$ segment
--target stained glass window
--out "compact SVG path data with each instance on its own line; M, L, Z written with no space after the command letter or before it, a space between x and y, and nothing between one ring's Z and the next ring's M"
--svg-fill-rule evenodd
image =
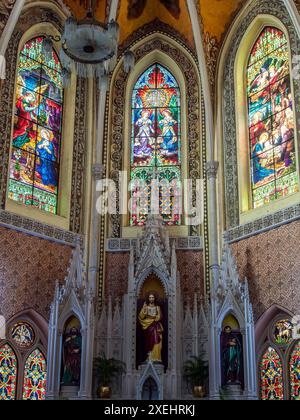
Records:
M282 31L272 27L266 27L262 32L252 50L248 65L247 74L248 115L251 158L251 170L253 207L257 208L268 204L279 198L285 197L298 191L298 177L297 173L294 132L294 108L289 69L289 54L287 38Z
M15 400L16 396L17 367L17 361L16 356L14 352L10 346L7 344L0 348L0 400Z
M284 400L283 379L283 373L282 362L279 355L275 349L271 347L269 347L263 356L260 365L261 392L261 400Z
M173 75L165 68L159 64L155 64L145 71L139 78L133 90L132 103L132 130L131 153L131 175L132 185L131 226L143 226L148 214L153 212L153 208L160 213L166 225L177 225L181 224L180 209L181 154L181 129L180 92L178 84Z
M291 355L290 362L290 379L291 395L291 399L294 400L300 400L300 342L298 342L295 347Z
M18 346L22 348L26 348L30 347L33 343L35 338L35 335L33 330L31 326L27 323L23 322L18 322L12 329L12 337Z
M62 118L63 104L63 93L61 67L57 54L53 49L51 60L46 60L42 52L43 37L38 37L26 43L20 53L17 80L15 110L10 167L10 178L8 192L9 198L19 203L32 206L50 213L57 214L57 203Z
M293 326L292 322L287 319L285 319L278 321L274 326L273 333L273 337L276 344L281 345L287 345L291 342L292 338Z
M44 400L46 395L46 362L45 358L41 352L37 349L29 356L26 362L25 367L24 375L23 396L23 400Z

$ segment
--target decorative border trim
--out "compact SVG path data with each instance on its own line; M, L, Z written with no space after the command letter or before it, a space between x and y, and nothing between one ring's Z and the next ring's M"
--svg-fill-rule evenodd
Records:
M225 189L226 201L226 223L229 228L238 227L240 214L239 203L238 168L237 143L237 136L236 125L235 88L234 68L237 51L244 35L251 22L260 14L271 15L281 20L285 26L289 34L289 38L292 54L300 55L300 41L290 16L282 0L271 1L267 0L258 0L253 3L250 11L240 25L232 41L230 51L226 61L224 72L223 113L224 111L224 131L223 136L224 142ZM293 80L295 96L295 103L297 125L300 126L299 103L300 105L300 80Z
M87 98L87 80L79 78L77 80L76 97L75 114L74 135L73 156L71 200L70 223L70 230L76 233L82 233L83 227L83 223L82 219L83 215L84 195L84 186L86 166L85 164L86 158L86 120Z
M26 218L0 209L0 226L19 231L32 236L36 236L53 241L65 244L74 246L78 244L82 247L83 245L83 235L78 235L71 232L60 229L53 226L44 224L39 222L32 219Z
M300 204L282 210L251 222L244 225L238 226L234 228L227 231L226 235L229 243L237 242L241 240L245 239L251 236L259 234L295 221L300 220Z
M132 247L135 249L137 245L137 239L128 239L114 238L110 238L106 240L106 252L129 252ZM175 246L177 250L203 250L203 238L199 236L188 236L190 237L174 238L170 238L170 240L173 244L175 241Z

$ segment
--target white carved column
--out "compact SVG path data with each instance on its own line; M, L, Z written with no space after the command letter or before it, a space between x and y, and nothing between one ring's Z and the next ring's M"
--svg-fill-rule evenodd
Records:
M219 345L218 341L219 337L219 333L217 323L217 304L215 294L216 286L219 281L219 269L218 240L217 217L217 193L216 182L219 163L213 161L207 163L208 193L208 197L209 203L208 207L209 221L209 243L210 265L211 305L209 336L209 376L210 398L213 399L219 399L220 369L220 362Z
M92 399L93 368L94 350L95 328L94 300L94 292L91 288L87 292L86 302L85 313L86 324L82 336L82 355L81 378L80 385L79 398L88 400Z
M5 56L8 45L18 21L26 0L16 0L15 4L11 12L6 25L1 36L0 41L0 79L6 79L5 71L6 67L5 62Z
M47 360L47 381L46 398L50 400L54 400L58 398L59 392L59 384L58 375L59 375L57 367L59 366L60 350L58 327L59 305L59 287L58 282L56 285L54 301L51 307L51 311L49 327L48 345Z

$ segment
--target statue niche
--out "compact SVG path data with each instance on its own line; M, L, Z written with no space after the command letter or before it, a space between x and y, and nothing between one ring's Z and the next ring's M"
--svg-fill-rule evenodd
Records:
M64 330L62 350L62 372L61 385L64 387L68 387L73 386L80 387L81 364L82 344L81 330L81 326L79 320L75 317L71 317L67 322Z
M238 322L232 315L228 315L223 321L221 339L221 350L222 382L222 387L239 386L243 389L244 387L243 362L243 340Z
M168 325L167 319L168 309L167 300L165 296L164 290L160 280L153 272L145 282L137 302L137 367L150 361L157 364L163 364L166 370L167 367L168 359L167 349Z

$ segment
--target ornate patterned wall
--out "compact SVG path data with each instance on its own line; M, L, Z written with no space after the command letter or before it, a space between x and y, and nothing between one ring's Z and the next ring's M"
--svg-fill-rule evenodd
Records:
M32 308L43 316L48 320L50 309L50 305L53 300L56 279L61 283L66 276L71 256L72 248L70 247L34 237L8 229L0 227L0 312L8 319L17 313L27 309Z
M16 1L17 0L1 0L0 5L0 36L6 24L9 17L11 11Z
M300 241L300 221L298 221L238 242L232 245L233 253L236 259L241 280L246 276L249 281L250 294L256 320L269 308L274 304L278 304L295 314L300 314L300 290L299 286L300 270L300 261L299 257Z
M203 251L188 251L180 250L176 252L177 254L177 264L180 275L181 293L185 304L188 300L193 303L195 291L200 296L204 296L204 270ZM107 301L110 295L114 303L116 299L121 299L123 295L127 293L128 287L128 274L129 254L128 252L120 253L108 253L106 255L105 295L105 301Z

